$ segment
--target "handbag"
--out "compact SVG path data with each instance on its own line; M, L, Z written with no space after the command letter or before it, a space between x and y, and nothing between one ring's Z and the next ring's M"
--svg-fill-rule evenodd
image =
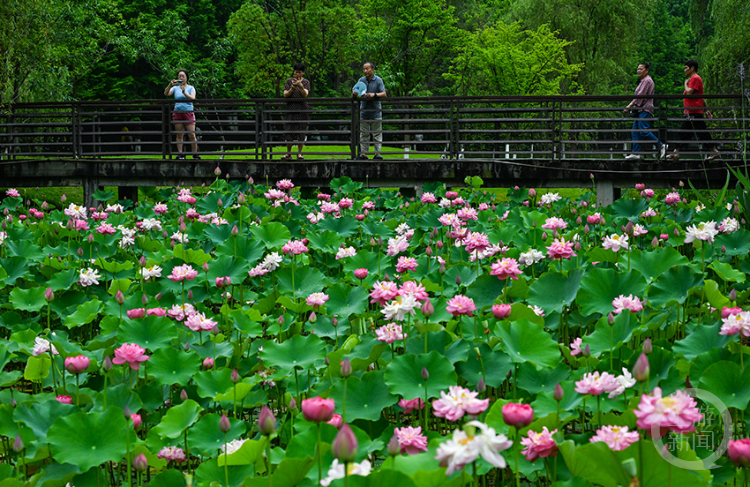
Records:
M637 109L631 109L630 112L630 116L633 118L639 118L639 113L640 115L641 110Z

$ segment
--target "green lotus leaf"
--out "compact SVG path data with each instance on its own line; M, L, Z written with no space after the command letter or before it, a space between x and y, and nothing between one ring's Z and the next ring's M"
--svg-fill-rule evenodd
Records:
M48 376L50 372L51 362L50 358L48 354L44 354L42 355L29 357L24 370L24 379L35 382L40 381Z
M236 329L251 337L258 337L263 334L262 317L260 313L254 308L249 310L243 309L232 309L229 314L231 320Z
M708 325L696 324L688 333L684 339L675 341L673 348L673 353L683 355L687 360L691 360L702 353L709 351L715 348L719 349L724 348L731 339L731 337L719 334L722 323L718 322L713 325Z
M656 384L660 381L667 379L670 370L675 364L674 355L669 351L657 346L654 346L651 353L648 355L648 359L650 368L650 379L651 384ZM640 353L635 353L631 356L629 369L633 370Z
M572 417L577 417L579 414L578 409L583 401L584 396L575 391L575 383L572 381L568 382L561 382L560 384L563 391L563 398L559 403L560 419L564 421ZM536 417L543 418L557 413L558 409L558 403L554 398L553 394L555 385L552 387L538 393L535 400L531 404L534 410ZM548 385L552 382L547 382Z
M15 309L32 312L39 311L46 303L44 296L46 287L33 287L29 289L24 289L20 287L15 287L10 293L10 302Z
M211 256L207 254L201 249L188 249L184 248L183 244L177 244L172 250L172 254L177 258L188 264L192 264L197 267L201 266L205 263L211 261Z
M111 296L115 296L118 290L124 294L127 292L133 282L129 279L115 279L111 281L111 282L109 287L107 291Z
M158 485L162 487L185 487L185 477L180 471L176 470L166 470L154 476L150 483L154 485Z
M387 256L365 250L356 252L358 253L354 256L344 260L344 269L352 275L355 269L364 268L368 270L371 276L379 277L380 273L385 271L393 266L391 259Z
M170 408L158 424L152 429L156 434L173 439L181 436L184 430L194 424L200 417L201 406L195 401L189 399L179 405Z
M66 270L60 271L52 275L46 285L54 291L58 291L63 289L67 290L76 282L79 280L79 273L77 269L70 269Z
M194 380L197 386L197 392L199 397L204 398L212 398L219 394L225 393L231 389L233 384L231 377L232 371L228 368L217 370L210 370L200 372L194 376Z
M301 484L306 477L309 471L314 467L316 462L313 457L308 456L303 458L286 458L277 466L270 479L263 477L256 476L245 478L245 483L246 487L265 487L270 484L276 487L295 487Z
M232 229L232 225L206 225L198 235L207 237L216 245L233 240L231 235ZM241 238L237 238L238 242L247 239Z
M391 393L409 400L416 398L429 398L439 397L441 391L447 391L448 387L456 384L457 377L454 367L446 357L437 351L433 350L427 354L414 355L409 353L396 357L386 368L385 381ZM422 379L422 371L423 367L429 373L429 377L426 381Z
M292 272L291 266L278 269L275 272L279 285L279 289L290 294L295 298L305 298L311 294L316 292L320 292L325 288L327 280L324 274L319 270L310 266L302 267L298 267Z
M553 272L545 274L531 284L527 300L530 305L534 305L544 309L547 313L552 312L561 312L565 306L570 306L574 299L579 289L582 278L584 273L582 269L576 269L566 273Z
M329 253L336 253L338 249L345 241L344 237L332 231L325 231L321 232L313 232L306 235L310 243L307 247Z
M236 400L236 405L241 403L246 407L253 407L262 405L268 403L268 392L262 389L256 389L256 385L246 382L240 382L236 384L236 391L234 387L222 394L217 394L213 399L214 401L219 402L227 401L235 405L235 398Z
M503 322L497 327L497 331L502 341L502 345L496 347L511 356L511 360L516 363L530 362L538 367L552 367L560 361L560 350L558 345L543 328L526 320L520 320L513 323Z
M236 258L232 257L230 252L230 255L223 255L215 259L211 262L208 274L209 284L215 283L216 278L228 276L231 278L233 284L240 284L247 277L247 273L250 269L249 263L241 258Z
M28 240L11 240L6 243L9 256L16 256L21 257L38 262L44 261L47 257L47 256L38 245L33 244Z
M466 296L472 298L479 312L485 307L493 305L496 299L501 296L506 287L510 287L511 283L508 283L504 280L497 279L497 277L484 273L478 278L475 277L476 270L474 270L474 278L466 291ZM468 268L463 268L468 269L470 273L472 271ZM446 271L446 279L448 274Z
M106 407L115 406L124 410L126 406L132 413L136 413L143 407L143 403L138 394L134 392L125 384L118 384L114 386L108 386L106 393ZM102 391L95 397L95 410L100 411L104 411L104 392Z
M116 278L121 276L117 275L125 271L131 270L133 267L133 262L129 261L122 262L118 262L114 260L106 260L102 258L96 259L95 265L99 267L104 270L109 278L111 278L113 274Z
M0 344L0 370L2 370L8 362L16 356L16 355L10 352L8 346L4 344Z
M268 437L263 436L258 440L246 440L237 451L228 455L220 454L217 459L219 467L223 467L225 464L230 466L247 465L254 465L263 459L263 455L266 445L269 440Z
M734 407L740 410L744 410L747 406L750 399L750 368L746 368L743 372L739 364L727 361L721 361L714 363L704 370L700 378L699 387L713 393L728 407Z
M97 299L92 299L77 306L75 311L64 318L63 324L70 329L76 327L82 326L91 322L102 312L103 306L102 302Z
M607 314L613 310L612 300L621 295L630 295L643 298L646 286L645 278L638 271L617 272L613 269L596 268L591 270L583 277L576 301L580 307L582 315L589 315L595 313Z
M667 271L673 267L686 265L689 260L672 247L663 247L650 251L632 250L630 256L632 269L635 269L645 276L647 281L650 283ZM620 260L621 265L627 265L627 256L623 255Z
M267 222L262 225L252 226L250 230L254 237L262 241L267 249L277 249L290 240L291 236L289 229L279 222Z
M0 267L6 275L4 281L6 285L14 285L18 278L26 277L30 271L29 262L25 257L12 257L8 259L4 259L0 258Z
M596 247L591 249L586 252L586 257L589 263L601 262L607 262L616 263L620 257L618 253L611 250L600 247Z
M715 241L715 245L717 248L724 247L726 250L726 254L730 256L746 256L750 251L750 232L747 230L742 228L730 234L721 234L716 237Z
M680 304L684 303L692 289L700 287L703 283L703 274L688 266L680 266L672 268L661 276L651 287L649 294L649 302L652 307L660 307L665 306L669 303L676 302Z
M713 308L721 310L726 306L732 306L729 300L719 288L718 282L705 278L703 290L705 297Z
M715 261L710 263L708 267L714 270L721 279L726 282L735 282L740 283L745 282L746 277L744 273L740 271L733 268L730 264Z
M62 404L55 400L49 400L41 403L19 404L15 410L13 416L13 420L24 424L32 430L36 436L36 441L42 444L47 443L47 435L53 423L59 418L71 414L73 408L69 405Z
M126 431L127 425L122 410L115 408L109 408L104 413L89 413L81 412L66 416L59 417L52 425L47 434L47 440L50 445L51 455L57 462L76 465L83 472L107 462L120 462L127 451L126 440Z
M293 369L297 368L302 370L306 370L314 366L316 362L321 363L325 360L325 345L323 341L314 335L303 336L299 335L295 335L291 339L287 340L280 344L267 341L259 355L266 366L275 368L285 375L293 374Z
M620 198L611 205L611 209L614 216L620 218L625 218L629 220L637 219L643 211L645 211L649 206L649 201L644 198L633 199L627 198Z
M389 469L382 469L373 472L368 476L352 475L348 477L348 484L342 479L337 479L330 483L330 487L344 487L346 484L350 487L379 487L386 486L413 487L418 487L412 478L397 470ZM443 477L446 475L441 472Z
M548 368L536 369L532 364L524 363L519 366L517 384L518 388L525 390L532 394L536 394L554 389L555 385L566 381L570 375L570 368L562 363L555 368Z
M637 468L643 468L643 472L650 472L644 478L643 487L663 487L670 484L674 486L707 487L712 484L708 482L709 475L706 470L691 470L680 468L676 468L672 465L661 455L659 450L651 440L640 440L644 442L642 449L643 455L642 467L640 467L640 455L637 444L621 452L615 452L620 462L630 458L636 461ZM676 456L686 459L690 458L684 451ZM683 448L689 448L685 443L683 441ZM700 461L700 459L693 457L693 461ZM603 468L616 468L608 465Z
M456 364L456 369L459 376L466 380L471 387L475 388L482 378L486 384L492 387L499 387L505 381L507 373L511 370L512 364L508 355L500 352L493 352L486 343L480 343L473 349L467 352L465 361L461 361Z
M326 218L317 224L320 229L329 231L335 233L344 237L348 237L356 233L359 229L359 224L357 220L351 217L343 217L341 218Z
M626 310L619 314L614 315L615 318L613 326L608 324L606 315L599 319L596 324L594 333L588 336L583 339L584 346L589 345L592 356L599 357L602 353L610 351L611 346L613 351L619 349L622 344L628 342L631 338L634 331L638 329L640 325L637 316L631 312Z
M239 259L244 259L250 266L263 257L266 247L259 239L241 238L228 238L220 241L216 249L216 254L224 256L235 256Z
M574 477L566 481L558 481L551 485L551 487L592 487L592 484L587 480L581 477Z
M208 486L215 482L220 481L221 487L241 487L244 483L244 479L254 473L254 467L251 465L231 466L227 467L229 485L225 486L225 467L218 465L216 457L202 462L195 472L196 481L198 486ZM268 479L264 478L267 486Z
M228 418L231 426L229 431L225 435L220 428L221 415L217 414L207 414L200 419L197 423L188 429L188 444L200 450L204 455L209 456L215 455L221 446L230 441L237 439L244 434L246 429L243 421L233 418Z
M585 478L593 484L608 487L616 487L630 484L630 476L624 471L621 461L614 452L603 442L591 443L576 447L572 440L568 440L559 445L559 450L572 476Z
M366 372L360 379L352 376L346 379L346 412L345 416L347 423L357 419L376 421L381 417L383 409L393 406L398 402L399 398L390 393L388 388L384 382L384 370ZM330 391L329 398L334 398L336 405L336 412L344 416L343 405L344 379L336 382Z
M330 298L325 305L330 314L337 314L340 321L342 318L348 321L349 315L363 313L367 308L369 296L365 288L358 286L354 287L342 282L331 287L326 291Z
M135 343L146 349L153 350L157 350L169 346L172 341L177 335L177 326L173 321L165 317L151 315L143 319L129 320L124 320L119 330L118 335L119 341L123 343Z
M190 380L200 369L201 361L196 353L190 353L170 347L157 349L151 356L148 365L148 373L158 380L161 384L168 385L179 384L183 385L187 384Z

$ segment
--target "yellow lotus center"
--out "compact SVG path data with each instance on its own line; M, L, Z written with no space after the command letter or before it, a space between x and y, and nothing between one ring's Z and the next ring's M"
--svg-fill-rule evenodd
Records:
M671 409L674 405L676 401L672 398L670 397L666 397L668 398L662 398L661 401L662 405L664 405L667 409Z

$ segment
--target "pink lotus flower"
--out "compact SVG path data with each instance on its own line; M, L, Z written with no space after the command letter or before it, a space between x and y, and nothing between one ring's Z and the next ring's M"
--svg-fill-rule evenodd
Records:
M513 280L518 280L518 275L523 273L518 266L518 261L513 258L502 258L501 260L492 264L490 274L498 277L498 279L504 280L509 278Z
M352 199L348 198L342 198L338 203L339 207L342 209L348 209L352 207L353 203Z
M212 331L217 324L217 322L206 317L205 313L200 313L197 312L190 314L184 322L184 325L193 331Z
M528 426L533 420L534 412L531 406L527 404L513 403L504 404L501 409L504 423L517 428Z
M424 287L421 283L413 281L405 281L401 286L398 292L400 296L404 296L408 294L412 294L416 300L423 303L429 301L429 296Z
M145 350L137 344L132 344L125 343L117 349L114 352L115 357L112 362L119 365L128 363L131 369L138 370L141 362L147 361L151 356L145 355Z
M402 399L398 402L398 406L404 409L404 414L409 414L414 411L417 411L424 408L425 404L423 400L419 398L414 398L416 399L408 400Z
M332 195L324 193L320 193L317 195L317 199L320 201L330 201Z
M147 316L160 316L158 317L164 316L167 314L167 310L164 308L157 307L159 308L150 308L146 309L146 312Z
M493 305L492 310L493 316L497 319L506 319L510 316L512 309L511 305L507 304L501 304L497 305Z
M722 318L722 326L719 334L724 335L734 335L739 333L744 337L750 336L750 312L742 311L736 314L729 314L726 318Z
M6 196L13 197L20 197L20 194L18 190L14 188L13 188L6 190Z
M480 456L493 466L503 469L508 465L505 460L498 452L509 449L513 443L503 434L497 435L494 429L478 421L471 421L466 424L471 427L465 430L457 429L453 431L453 436L438 447L435 459L439 461L441 466L447 466L446 475L449 476L466 465L473 462Z
M558 452L558 448L552 436L558 431L556 429L550 432L545 425L542 432L538 433L533 431L528 431L528 438L521 438L521 445L527 447L520 453L524 454L527 461L534 461L539 458L555 457Z
M282 190L287 190L291 189L295 186L294 185L291 180L287 179L281 179L283 180L279 180L276 184L277 188L281 189Z
M72 404L72 397L70 396L64 395L60 395L55 397L55 399L62 404L68 404L68 405Z
M578 256L573 251L573 242L566 242L564 238L561 239L555 239L553 243L547 248L548 252L547 253L549 258L553 260L562 259L569 259L574 256Z
M729 441L727 453L730 460L735 466L740 466L745 467L750 466L750 439L744 437L743 439L735 440L730 439Z
M650 436L654 434L663 435L670 430L680 434L689 433L695 431L695 423L703 419L704 415L700 413L693 398L683 391L678 391L666 398L662 398L661 388L656 387L652 395L642 394L640 404L634 413L637 418L637 426L645 430Z
M167 277L174 282L180 282L186 280L193 280L197 277L198 273L191 265L187 264L182 264L184 265L173 267L171 274Z
M479 232L470 232L464 240L464 244L467 251L470 252L476 251L480 252L486 249L491 246L488 236L486 234Z
M324 305L328 301L329 297L326 293L318 292L317 293L313 293L309 295L306 299L306 304L309 306L313 306L316 310L320 306Z
M302 241L293 241L291 240L282 246L282 252L286 254L300 255L300 254L308 252L310 250L306 246Z
M599 213L595 213L587 216L587 223L590 225L594 225L602 223L602 218L600 214Z
M313 397L315 398L303 399L301 407L304 416L307 421L320 423L329 421L333 416L335 408L335 403L333 399L326 399L319 397Z
M434 416L445 418L450 421L456 421L466 414L475 415L481 414L489 406L489 399L477 399L478 393L459 386L450 386L447 394L441 390L441 399L434 400L432 404Z
M458 193L454 191L447 191L445 194L445 198L452 200L458 197Z
M646 189L642 191L641 192L641 197L648 198L650 198L654 196L655 194L653 190L651 189Z
M231 277L227 276L223 276L225 277L217 277L215 280L215 284L217 288L222 289L231 286Z
M646 218L653 217L657 216L657 213L652 208L648 208L648 209L641 213L640 217L642 218Z
M602 238L603 242L603 248L617 252L622 248L623 249L628 250L628 235L622 235L612 234Z
M741 313L743 311L741 307L726 307L726 306L722 308L721 315L722 319L724 319L732 315L736 315Z
M126 313L129 319L140 319L145 317L146 313L145 309L143 308L134 308L136 309L127 310Z
M377 303L384 307L387 302L398 296L398 285L391 281L378 281L373 284L373 289L370 293L371 303Z
M184 452L181 448L174 446L165 447L160 450L157 455L158 458L166 460L167 465L172 461L179 463L186 461L186 457Z
M402 330L402 326L395 323L389 323L380 327L375 330L377 340L383 342L391 344L395 341L404 339L404 335Z
M596 431L596 435L591 438L589 442L604 442L614 451L623 451L640 438L638 432L629 432L627 426L604 426Z
M424 193L421 197L421 202L424 204L436 203L438 201L437 200L433 193Z
M343 424L343 420L341 415L334 413L332 417L327 423L339 429L341 428Z
M557 230L561 230L567 228L567 223L563 219L556 217L547 218L545 222L541 227L545 229Z
M78 374L84 371L88 368L90 363L90 359L83 355L77 355L79 356L65 358L64 364L65 368L69 373L74 374Z
M411 257L400 256L397 263L396 267L396 271L400 274L402 274L408 271L415 271L418 265L415 258Z
M461 295L456 295L447 302L446 310L455 317L462 315L473 316L473 311L476 310L476 306L471 298Z
M134 430L138 430L141 427L142 423L142 419L141 415L134 413L130 415L130 416L133 422L133 426Z
M369 273L368 269L364 268L359 268L354 271L354 274L357 279L363 280L367 277Z
M582 353L581 344L582 346L582 338L579 337L574 339L574 341L570 344L571 350L571 355L573 356L578 355Z
M401 452L409 455L413 455L422 452L427 451L427 438L422 434L421 427L415 427L417 428L406 426L408 427L395 428L394 433L398 441Z
M633 297L632 294L627 296L623 295L619 296L613 300L612 304L614 308L614 313L619 314L623 311L627 309L634 313L643 310L643 305L638 297Z
M641 183L637 183L635 186L635 189L639 191L641 191L645 189L645 184Z
M604 392L610 392L620 386L615 376L607 372L599 373L601 372L595 371L597 372L584 374L583 378L579 381L576 382L576 391L581 394L588 394L595 396L601 395Z

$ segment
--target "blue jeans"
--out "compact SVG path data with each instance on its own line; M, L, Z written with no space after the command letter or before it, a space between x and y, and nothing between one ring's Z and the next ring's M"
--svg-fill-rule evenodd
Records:
M636 153L641 151L641 145L639 142L642 140L646 141L647 140L657 144L660 148L662 144L658 139L651 131L651 121L652 115L646 111L641 111L638 118L633 121L632 132L632 137L633 143L631 152Z

